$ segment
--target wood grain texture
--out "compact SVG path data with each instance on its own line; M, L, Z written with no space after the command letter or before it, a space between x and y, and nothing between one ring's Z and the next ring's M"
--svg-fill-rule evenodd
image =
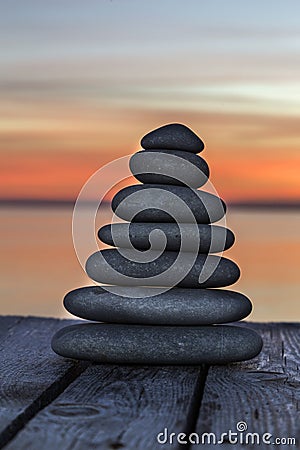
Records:
M54 353L50 347L51 336L60 328L71 321L62 321L55 319L45 319L30 317L26 318L9 316L10 317L0 317L0 372L1 376L0 393L0 447L6 444L23 426L33 416L45 405L52 401L86 366L81 363L61 358Z
M261 354L251 361L227 366L214 366L210 367L206 381L201 407L196 428L198 434L213 432L219 436L231 429L233 433L237 431L237 423L241 421L246 422L248 427L246 433L269 433L273 435L271 442L277 437L289 438L288 437L296 438L299 446L300 376L299 370L300 364L300 324L287 323L279 324L265 324L241 323L242 326L247 326L257 330L264 340L264 346ZM245 445L231 445L225 437L224 443L220 444L221 448L236 448L244 449ZM247 448L271 448L268 444L250 445L251 439L248 443ZM276 445L276 449L298 448L296 446ZM201 448L216 448L212 445L206 445ZM197 448L196 444L193 448Z
M7 450L17 449L43 450L54 449L58 450L119 449L153 450L162 448L155 438L166 427L176 432L190 432L194 425L195 414L199 406L199 395L203 382L199 368L171 366L163 367L92 365L79 377L52 403L37 414L7 447ZM178 444L164 445L163 448L178 449Z
M23 320L23 317L17 316L0 316L0 349L2 349L5 345L5 339L9 333L11 329L12 328L16 326L17 324Z
M157 367L135 366L89 365L58 357L51 351L50 340L53 333L66 324L76 323L75 321L37 318L0 317L1 384L0 389L0 443L8 450L43 450L120 449L153 450L163 448L177 449L181 448L173 437L173 444L159 445L156 440L157 434L167 428L169 433L215 433L218 437L229 430L236 432L237 422L243 421L247 423L249 433L271 433L273 437L296 438L299 447L300 375L300 324L256 324L243 322L238 325L256 329L262 335L264 342L263 352L256 358L244 363L210 367L205 383L206 368L173 366ZM223 449L243 449L270 448L270 445L231 445L226 437L221 445ZM278 449L297 448L297 446L275 445ZM201 448L216 448L216 445L201 445Z

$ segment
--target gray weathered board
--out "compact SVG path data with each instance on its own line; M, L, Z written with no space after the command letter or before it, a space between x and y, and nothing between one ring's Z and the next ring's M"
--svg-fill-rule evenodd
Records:
M295 438L299 446L300 375L299 370L300 324L257 324L243 322L239 325L255 328L264 338L264 349L257 358L245 363L209 367L181 366L128 366L98 365L61 358L51 351L50 340L55 331L73 321L40 318L0 317L1 357L0 446L10 450L124 449L151 450L162 448L182 449L177 440L178 433L184 433L194 441L204 439L204 445L190 444L184 448L214 448L213 440L222 440L221 448L271 448L266 444L251 444L251 439L257 439L256 432L261 440L264 433L273 434L269 440ZM239 444L231 445L228 430L236 433L238 421L247 425L247 431L238 433ZM157 435L168 429L166 444L157 442ZM297 445L283 445L275 445L278 449L297 448ZM243 441L249 432L248 445ZM181 441L188 439L183 435L179 435ZM162 443L165 439L165 433L160 436Z

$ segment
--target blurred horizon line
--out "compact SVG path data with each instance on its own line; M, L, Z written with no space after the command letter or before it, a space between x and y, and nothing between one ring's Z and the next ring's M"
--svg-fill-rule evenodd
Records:
M74 207L76 200L72 199L59 199L47 198L43 199L29 198L0 198L0 207L69 207ZM300 209L300 200L283 200L277 201L265 199L266 200L254 200L236 201L225 201L226 204L231 207L241 208L270 209ZM110 205L112 201L108 200L104 200L100 203L95 200L85 201L87 206L97 203L101 204Z

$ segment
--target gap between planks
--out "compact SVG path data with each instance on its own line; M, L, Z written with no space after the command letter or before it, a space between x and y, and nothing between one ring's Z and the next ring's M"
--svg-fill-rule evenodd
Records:
M51 403L40 411L17 435L15 439L8 444L7 450L17 449L48 450L55 448L59 450L82 450L87 448L104 449L129 449L151 450L162 447L155 438L165 427L178 433L189 433L193 431L197 420L205 374L204 368L175 366L158 367L154 366L116 366L95 364L90 366ZM176 444L164 445L164 448L179 449L181 445Z
M50 348L50 340L53 333L66 324L66 321L61 321L57 319L50 319L31 317L9 316L0 316L0 348L1 360L0 364L1 382L0 409L0 448L2 448L17 435L20 430L43 408L49 404L73 381L85 370L88 364L67 360L63 362L53 354Z
M65 432L71 426L74 415L74 398L68 403L64 402L64 398L70 392L76 395L76 390L81 390L84 381L89 385L95 383L104 393L104 399L100 395L100 401L105 403L111 396L116 395L116 402L123 402L123 392L118 399L118 390L113 389L120 384L123 377L139 394L131 408L137 410L136 425L129 425L138 440L141 428L137 422L143 420L143 414L152 409L154 425L157 432L162 431L163 424L171 414L170 424L179 432L191 433L196 425L206 374L206 368L173 366L165 367L128 366L118 367L106 365L92 365L88 363L78 363L58 357L48 348L53 331L72 321L61 321L53 319L23 318L6 318L0 317L2 334L2 351L15 344L17 352L8 352L14 366L20 366L16 381L21 391L13 391L12 400L18 403L18 393L22 402L23 384L25 384L25 405L16 408L8 424L4 425L0 436L1 447L14 448L53 448L53 441L47 446L45 439L37 432L39 420L55 416L55 410L58 415L56 417L59 428L65 422ZM41 390L40 382L34 387L36 371L41 372L47 368L47 360L61 364L60 376L55 375L52 381L47 379L47 387ZM111 440L111 448L119 448L121 437L127 433L126 427ZM14 380L7 374L7 391L8 393ZM106 417L107 425L107 434L109 434L111 417ZM80 402L89 410L89 402L87 398ZM64 439L55 448L67 448ZM156 390L163 395L166 406L160 404L162 398L158 396ZM39 357L39 361L28 365L28 360ZM70 414L69 426L62 418ZM162 422L157 421L157 414L160 410ZM29 376L33 383L26 389ZM69 439L73 441L74 437L70 429ZM125 440L131 449L130 440L124 436ZM91 429L92 434L97 434L97 430ZM45 382L45 375L39 381ZM150 449L156 445L150 442ZM93 381L93 374L96 370L96 376ZM156 399L151 404L150 398ZM30 431L33 426L33 435ZM172 449L176 448L173 444Z

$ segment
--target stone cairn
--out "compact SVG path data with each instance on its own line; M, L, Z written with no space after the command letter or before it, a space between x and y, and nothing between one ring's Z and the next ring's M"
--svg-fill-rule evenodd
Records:
M245 327L221 324L238 321L244 318L251 312L252 306L250 300L242 294L234 291L217 289L235 283L240 275L239 268L233 261L213 253L222 253L234 244L234 233L225 227L211 224L225 216L226 206L218 196L198 189L208 181L209 171L207 163L198 154L205 148L202 140L183 124L168 124L148 133L141 141L142 150L134 154L130 160L130 168L133 175L142 183L124 188L115 195L112 201L112 208L116 216L128 222L115 223L102 227L98 234L102 242L119 248L100 250L90 256L86 264L87 274L95 281L106 285L79 288L68 293L64 300L64 307L75 316L97 322L78 324L66 327L55 334L52 341L53 350L64 357L94 361L100 363L173 364L229 363L250 359L257 355L262 347L261 337L255 332Z

